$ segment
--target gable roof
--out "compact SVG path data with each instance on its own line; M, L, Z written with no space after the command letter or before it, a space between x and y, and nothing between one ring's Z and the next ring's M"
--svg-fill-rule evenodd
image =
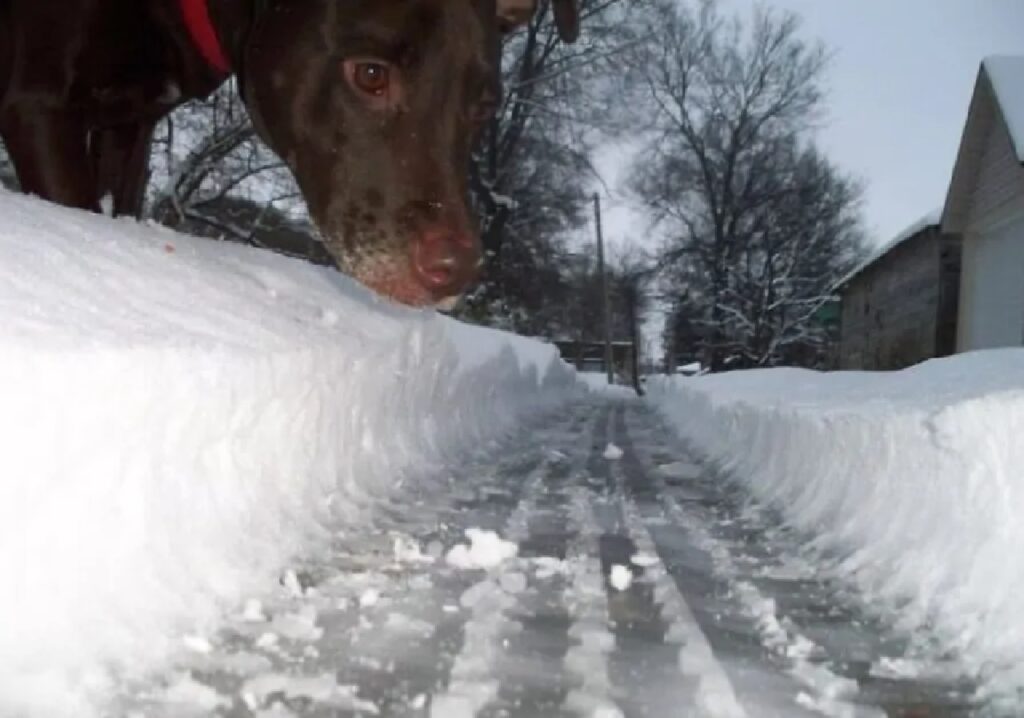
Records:
M982 61L969 107L942 215L942 229L948 233L961 233L964 227L970 196L979 171L982 153L994 123L1001 122L1006 128L1018 162L1024 165L1024 56L990 56Z
M936 208L925 215L888 241L882 244L869 254L867 258L841 279L835 286L836 290L841 290L854 279L898 247L918 235L923 231L939 225L941 221L942 209Z

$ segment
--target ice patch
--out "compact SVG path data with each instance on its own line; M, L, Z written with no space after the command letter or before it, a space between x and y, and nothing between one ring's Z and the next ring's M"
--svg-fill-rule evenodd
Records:
M703 471L701 466L695 463L684 461L677 461L659 465L657 470L667 477L680 480L694 480L701 476Z
M220 672L243 677L265 672L270 670L272 666L271 662L266 656L242 650L228 652L224 651L215 651L208 654L195 656L183 662L183 665L192 670L207 673Z
M158 698L178 715L185 716L208 714L221 709L229 708L232 703L231 699L211 688L198 682L188 675L181 675L168 687L161 694Z
M247 707L251 710L264 707L270 696L278 694L290 699L307 699L318 705L337 710L359 711L371 715L379 715L380 711L378 706L372 702L360 699L354 686L339 684L333 674L325 674L314 676L292 676L280 673L270 672L248 679L239 691Z
M434 632L434 625L424 620L414 618L405 614L394 612L389 614L384 625L387 629L405 633L413 634L422 637L426 637L430 635Z
M313 605L305 605L295 611L276 616L271 620L270 627L277 635L294 641L307 642L316 642L323 636L324 630L317 625L318 611Z
M506 593L515 594L523 592L528 586L527 578L524 574L517 571L503 572L498 577L499 584Z

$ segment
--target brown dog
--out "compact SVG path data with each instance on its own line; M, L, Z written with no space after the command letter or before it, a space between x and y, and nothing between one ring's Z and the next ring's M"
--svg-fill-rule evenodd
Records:
M234 73L258 133L290 166L332 255L343 269L378 291L408 304L433 304L458 295L475 276L480 257L476 227L467 207L466 188L470 153L480 126L491 117L499 97L500 34L531 18L538 0L0 0L0 132L24 190L69 206L97 210L108 195L117 214L139 214L148 170L149 145L155 123L180 103L207 95ZM552 0L561 36L571 42L578 32L577 0Z

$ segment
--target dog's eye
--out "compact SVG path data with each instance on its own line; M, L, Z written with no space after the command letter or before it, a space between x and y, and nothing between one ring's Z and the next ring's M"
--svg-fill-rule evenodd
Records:
M386 92L390 84L390 69L386 64L377 62L356 62L353 67L352 82L359 90L371 95L380 96Z
M373 57L354 57L343 60L344 78L349 86L360 95L370 109L377 111L396 111L403 107L404 99L404 89L400 70L389 62Z

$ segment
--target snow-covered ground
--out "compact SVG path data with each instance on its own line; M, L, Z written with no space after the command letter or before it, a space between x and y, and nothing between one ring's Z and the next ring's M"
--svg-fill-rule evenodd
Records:
M849 582L902 629L920 637L914 650L921 656L953 655L981 685L984 697L1013 704L1024 689L1024 615L1019 606L1024 589L1024 409L1024 350L1009 349L958 356L894 373L821 373L788 369L741 372L698 378L662 378L649 381L651 400L685 438L761 501L779 510L784 519L808 538L808 550L827 572Z
M691 444L739 480L740 493L666 439L650 411L626 387L607 387L601 375L577 379L553 347L384 302L339 274L266 253L76 212L0 192L0 598L0 715L89 716L117 706L151 715L211 714L289 715L308 704L368 715L406 704L410 715L530 714L531 706L553 706L572 715L666 714L666 706L696 706L696 715L873 716L886 706L961 705L961 685L1010 701L1024 685L1024 624L1015 602L1024 587L1024 529L1017 518L1024 496L1024 350L964 356L893 374L833 374L780 370L648 382L653 404ZM778 510L795 531L774 524L774 512L744 503L750 494ZM864 604L877 608L885 628L870 627ZM831 576L846 580L850 597L832 590Z
M369 524L376 499L402 490L402 482L453 460L468 448L511 428L521 416L559 403L578 388L574 374L548 345L456 322L435 313L392 306L334 272L245 247L195 239L128 221L115 221L0 192L0 576L0 715L88 715L116 684L143 678L189 645L182 637L212 635L230 611L273 586L292 561L329 541L334 528Z
M588 388L591 392L611 397L615 397L623 399L636 398L636 393L632 387L620 384L608 384L607 375L603 372L579 372L577 375L578 380Z

